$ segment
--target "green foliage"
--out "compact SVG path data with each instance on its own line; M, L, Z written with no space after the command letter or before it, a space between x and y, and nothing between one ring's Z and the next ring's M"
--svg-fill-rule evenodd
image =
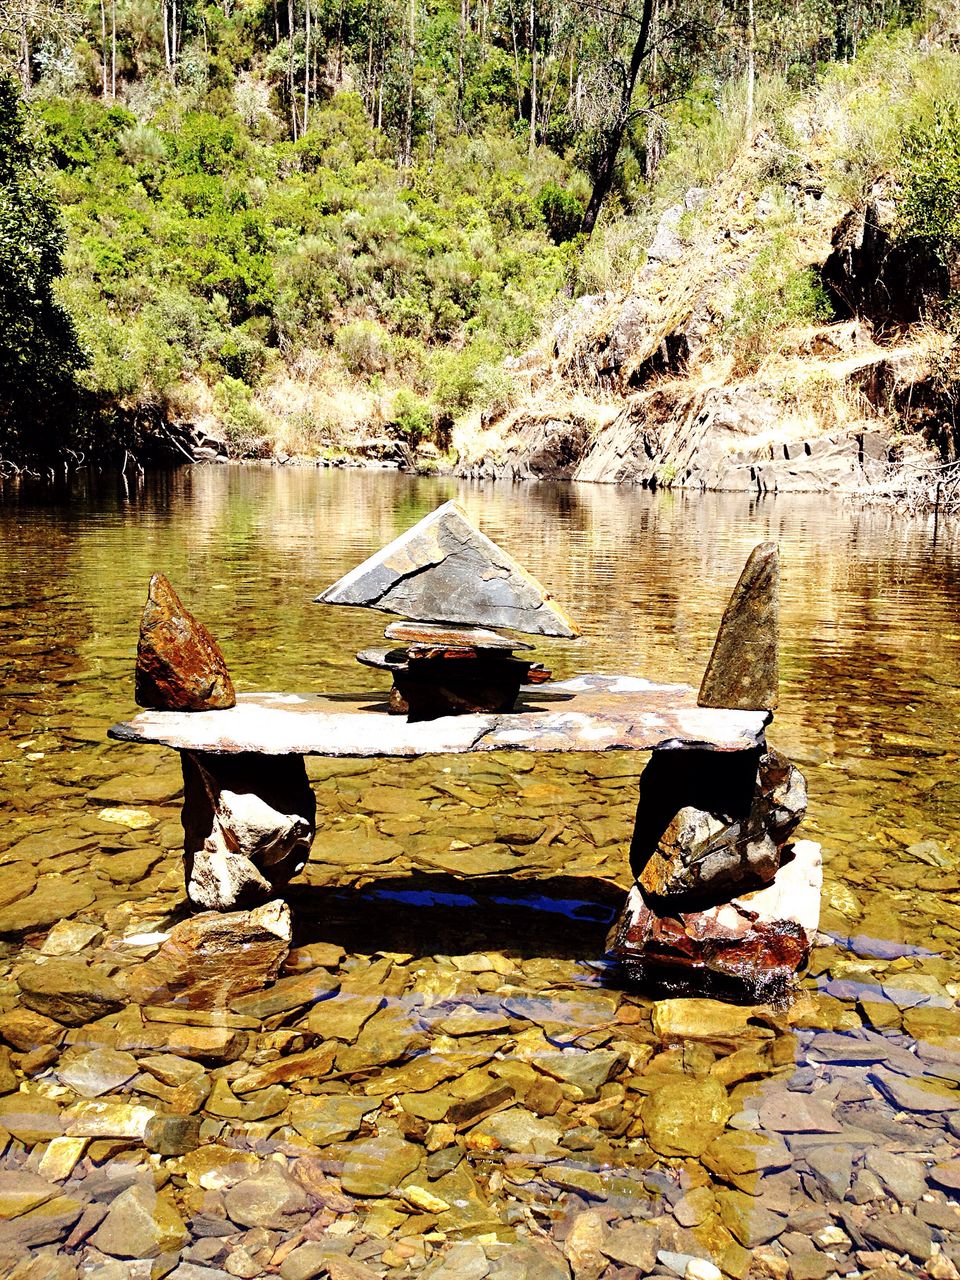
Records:
M944 257L960 243L960 105L955 101L939 102L929 124L911 124L904 132L903 165L903 188L900 207L902 230L905 235L920 237L936 243Z
M538 201L539 208L552 240L556 244L560 244L571 239L578 234L585 209L583 201L575 195L553 182L548 182L541 191Z
M334 345L348 371L356 376L384 373L390 364L390 349L389 336L380 324L368 321L356 321L347 324L336 333Z
M832 318L832 309L822 284L814 271L808 268L798 269L792 262L787 238L780 234L761 250L738 290L726 328L738 367L744 371L755 369L763 358L775 347L778 335L791 328L824 322Z
M148 118L83 99L42 102L36 115L55 167L52 175L71 229L66 294L93 357L86 384L124 406L166 404L184 379L253 387L269 372L307 352L333 352L343 374L368 382L385 377L406 381L448 414L503 397L493 365L530 341L564 277L567 248L550 243L541 210L549 209L558 236L576 200L560 182L564 170L550 157L530 163L522 147L503 137L476 137L402 173L384 155L383 136L372 128L357 94L342 93L312 111L310 130L295 143L263 140L237 114L184 110L171 102ZM234 433L251 440L263 426L244 419L233 391L228 414Z
M427 403L406 389L400 389L394 398L392 420L392 425L403 438L413 443L426 439L431 435L434 423L432 410Z
M75 373L85 363L70 317L54 294L54 284L62 272L63 228L53 198L35 170L16 91L11 79L0 76L0 455L17 458L53 453L76 407Z

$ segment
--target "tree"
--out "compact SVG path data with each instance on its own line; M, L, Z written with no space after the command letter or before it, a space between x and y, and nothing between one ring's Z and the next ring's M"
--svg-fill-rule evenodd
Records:
M0 76L0 455L14 459L52 454L72 429L76 404L75 372L86 363L69 316L53 295L53 283L62 273L63 229L56 205L41 180L26 137L25 124L15 84L9 76Z
M591 196L583 217L582 230L586 235L591 234L603 203L612 186L617 159L630 118L634 93L642 63L647 54L655 0L644 0L638 29L627 68L620 67L619 93L612 120L603 131Z

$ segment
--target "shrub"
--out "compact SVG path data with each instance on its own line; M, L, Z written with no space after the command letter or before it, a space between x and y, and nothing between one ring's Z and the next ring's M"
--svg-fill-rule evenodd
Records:
M559 244L571 239L579 233L584 211L584 204L578 197L553 182L549 182L540 193L538 205L548 231L554 243Z
M762 358L774 348L777 335L791 327L826 322L834 314L818 275L811 268L797 268L792 261L786 237L780 235L761 251L737 293L726 327L737 363L746 370L756 368Z
M368 376L386 371L390 363L390 338L382 326L373 321L353 321L339 329L334 340L334 346L349 372L357 376Z
M960 104L950 101L937 104L933 118L929 123L908 126L903 137L903 188L900 207L902 233L934 242L944 260L960 241Z
M433 429L433 414L429 404L403 388L394 397L392 426L403 438L413 443L429 438Z

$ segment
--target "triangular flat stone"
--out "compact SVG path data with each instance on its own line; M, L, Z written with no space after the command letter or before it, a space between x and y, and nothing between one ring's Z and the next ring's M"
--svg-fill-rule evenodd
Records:
M459 623L472 626L505 627L528 633L573 638L579 633L539 582L502 549L473 526L459 506L451 501L442 505L394 541L340 579L316 599L321 603L372 607L420 621Z
M140 629L135 677L135 698L138 705L161 710L195 711L232 708L236 702L235 690L220 649L206 628L189 613L164 575L157 573L151 577Z
M778 704L779 666L779 554L777 544L764 542L754 549L728 602L698 696L698 706L746 710L773 710Z

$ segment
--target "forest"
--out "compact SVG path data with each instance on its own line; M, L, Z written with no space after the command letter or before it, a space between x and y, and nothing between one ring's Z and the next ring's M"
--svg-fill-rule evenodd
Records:
M214 421L235 454L314 453L345 445L360 422L405 439L443 441L451 423L467 412L494 413L513 393L504 360L524 351L572 300L618 287L641 262L659 213L688 188L710 186L764 129L779 134L786 158L798 152L788 121L790 104L831 84L855 88L886 63L910 72L863 98L833 166L855 205L882 173L893 170L900 184L902 228L952 250L960 240L960 127L956 14L911 0L696 0L219 0L8 0L0 42L0 453L12 459L105 451L173 419ZM780 310L816 316L825 303L802 278L779 290Z

